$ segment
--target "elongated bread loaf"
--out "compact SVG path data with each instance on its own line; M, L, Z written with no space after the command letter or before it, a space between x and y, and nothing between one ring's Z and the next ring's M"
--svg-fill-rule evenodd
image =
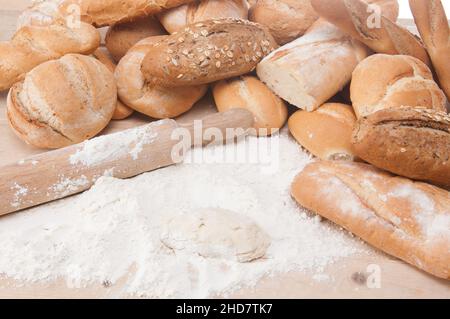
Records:
M245 74L253 70L261 59L276 48L277 44L266 28L258 24L244 20L228 18L217 20L211 20L194 24L187 27L181 32L174 33L151 47L142 63L142 71L147 81L159 85L170 87L205 84L224 79Z
M413 56L419 59L428 65L431 65L428 55L419 38L417 38L406 29L398 25L386 16L382 14L382 9L378 12L371 7L365 2L361 0L311 0L313 6L317 13L323 18L334 24L354 38L364 43L375 52L389 54L400 54Z
M7 103L7 118L11 127L18 137L35 147L44 148L59 148L81 142L94 136L106 127L110 121L116 107L117 99L117 90L113 74L103 64L93 57L76 54L68 54L59 59L43 63L28 73L23 81L16 83L9 92Z
M320 19L312 26L304 36L274 51L260 62L257 67L257 73L260 79L279 96L290 103L309 112L315 110L338 92L350 81L353 71L360 61L367 57L368 51L364 46L339 30L336 26Z
M145 56L151 49L153 44L166 39L168 35L151 37L142 40L132 47L126 55L120 61L116 69L115 75L120 99L130 107L139 112L158 119L169 118L175 117L191 109L194 104L206 93L208 86L204 85L172 88L166 88L153 85L144 79L141 69L141 63Z
M90 54L97 49L100 43L100 36L98 31L89 24L82 23L76 28L70 28L62 24L56 24L48 26L25 26L16 32L11 41L0 43L0 91L8 89L16 82L20 81L26 73L43 62L59 58L64 55L70 53Z
M381 110L359 120L354 130L352 142L354 152L362 159L378 167L399 175L414 179L423 180L450 187L450 117L445 113L423 108L402 107Z
M225 18L234 18L247 19L248 15L248 4L246 0L197 0L187 4L165 11L158 15L160 21L168 32L172 33L180 30L186 26L195 23L209 20Z
M403 260L418 268L444 279L450 279L450 193L442 189L420 182L413 182L407 179L394 176L379 170L369 165L346 162L329 162L324 161L310 164L294 180L291 190L292 195L299 204L309 209L343 227L375 247L387 253Z
M448 99L450 100L450 34L449 23L442 4L440 0L410 0L409 3L414 16L414 19L431 59L439 79L440 84L445 92Z

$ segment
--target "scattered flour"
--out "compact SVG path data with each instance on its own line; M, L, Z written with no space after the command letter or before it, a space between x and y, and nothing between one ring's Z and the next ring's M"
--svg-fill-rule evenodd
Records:
M15 183L11 189L16 191L14 195L14 199L12 203L11 204L12 207L19 207L22 201L22 197L28 194L29 189L17 183Z
M69 287L84 286L93 283L109 282L113 285L125 277L125 284L120 296L199 298L228 293L242 287L253 286L263 277L282 272L301 271L311 273L319 281L330 280L324 272L326 266L340 259L366 250L366 246L350 236L300 208L290 197L290 185L294 177L311 159L287 134L283 133L280 138L279 171L263 174L259 164L186 164L160 169L126 181L102 176L89 192L0 219L0 272L19 281L49 281L64 277ZM249 263L240 263L233 260L203 257L182 251L172 251L160 241L160 232L167 214L192 212L204 208L218 208L239 212L254 221L272 240L264 257ZM93 164L98 158L91 158L81 154L75 160ZM217 148L228 148L234 145L208 147L202 152L212 152ZM251 137L246 140L250 143L259 143L258 138ZM95 151L95 145L86 145L86 149Z
M78 190L80 187L85 186L89 184L89 180L86 176L82 175L81 177L76 179L64 178L64 177L56 184L52 186L49 190L57 194L59 194L59 196L64 197L70 194L73 194L73 192Z

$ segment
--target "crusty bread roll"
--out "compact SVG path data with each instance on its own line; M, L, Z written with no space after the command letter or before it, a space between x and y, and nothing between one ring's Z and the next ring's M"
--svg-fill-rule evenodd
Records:
M366 116L379 110L391 107L408 106L419 106L446 112L446 96L434 81L431 71L424 63L417 59L409 56L377 54L369 57L360 63L354 71L351 83L351 98L355 112L358 118Z
M115 61L118 63L131 47L141 40L153 36L162 35L166 34L165 30L157 20L151 17L145 17L132 21L113 25L109 28L105 38L105 44Z
M164 10L170 9L192 1L193 0L108 0L61 0L59 6L59 12L63 15L67 15L74 4L79 6L80 10L81 20L99 27L112 25L117 23L131 21L137 18L156 14Z
M377 248L435 276L446 279L450 279L450 193L442 189L420 182L413 182L404 178L396 177L365 164L335 161L331 162L323 161L308 165L295 179L291 188L292 195L299 204L336 223Z
M356 120L355 116L350 105L335 103L326 103L315 111L309 112L301 110L296 112L289 119L289 130L296 140L305 148L314 155L325 160L353 160L354 156L351 145L352 133Z
M428 181L439 185L450 186L450 118L447 114L423 108L402 107L398 108L385 109L363 118L358 121L353 134L353 150L359 157L376 166L396 174L414 179Z
M94 136L106 127L113 115L117 101L117 90L113 75L103 64L93 57L75 54L68 54L57 60L49 61L40 65L27 74L24 80L15 84L9 92L7 103L7 118L14 132L24 141L39 148L58 148L81 142Z
M133 114L134 110L125 105L119 98L117 102L116 108L113 115L112 119L115 120L122 120L127 118ZM115 72L116 66L116 65L109 56L107 52L104 52L105 48L98 48L93 54L94 57L101 62L113 73Z
M368 4L361 0L311 0L312 5L318 14L323 18L334 24L357 40L361 41L374 51L379 53L392 54L400 54L414 56L430 66L430 61L427 52L418 38L417 38L406 29L398 25L393 21L379 12L374 12Z
M159 119L176 117L188 111L207 91L207 86L203 85L172 88L166 88L153 85L146 81L141 71L141 63L145 56L151 49L152 45L167 38L169 36L155 36L142 40L132 47L119 63L116 69L115 75L120 99L130 107L141 113L145 114L153 118Z
M251 9L249 13L249 19L252 21L257 22L266 26L274 37L278 44L282 45L292 41L303 35L307 30L319 17L312 7L310 0L259 0Z
M165 29L170 33L173 33L180 30L186 26L194 23L209 20L225 18L233 18L248 19L248 4L246 0L197 0L190 3L162 12L158 16Z
M266 28L254 23L243 20L228 18L229 19L212 20L191 25L180 32L174 33L151 47L142 63L142 70L147 81L154 84L170 87L205 84L224 79L245 74L253 70L261 59L272 51L277 45L275 41Z
M256 134L260 136L271 135L283 127L287 120L288 112L286 104L278 97L266 86L254 76L243 76L217 82L213 88L213 94L215 102L219 112L225 112L234 108L243 108L249 110L254 115L255 121L254 127L256 130Z
M18 18L17 23L17 30L25 26L44 26L53 24L56 21L62 17L59 17L59 12L58 8L61 0L32 0L30 6L22 12Z
M16 82L20 81L26 73L38 65L46 61L59 58L65 54L71 53L90 54L100 45L100 36L98 31L93 27L82 22L78 28L70 28L63 24L56 24L49 26L25 26L16 32L11 41L7 42L0 42L0 91L8 89Z
M277 49L259 63L257 67L257 73L260 79L281 98L298 107L310 111L316 109L336 94L350 81L352 73L358 63L368 55L367 49L358 42L354 41L333 25L322 20L317 20L304 36Z
M414 16L414 19L431 59L439 79L440 84L445 92L448 99L450 100L450 69L449 65L450 55L450 34L449 23L442 4L440 0L410 0L409 3Z

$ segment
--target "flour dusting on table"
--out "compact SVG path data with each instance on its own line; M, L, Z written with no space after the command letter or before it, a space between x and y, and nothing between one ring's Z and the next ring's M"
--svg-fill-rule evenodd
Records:
M311 272L313 278L324 280L329 276L323 273L326 266L335 261L366 249L359 241L302 210L290 196L290 185L294 177L312 159L284 132L280 138L279 170L264 173L260 164L198 164L188 163L158 170L127 180L121 180L110 177L101 177L91 190L80 195L0 219L0 272L14 279L26 281L50 281L63 277L69 287L78 287L94 283L106 282L113 285L130 273L122 292L124 296L130 295L152 297L181 297L198 298L227 293L245 286L252 286L265 276L281 272L296 271ZM168 249L160 240L161 224L167 214L182 212L188 213L199 209L212 207L226 209L242 214L256 222L271 237L271 244L264 258L248 263L199 256ZM231 148L235 145L208 147L203 152L213 152L220 148ZM252 144L261 143L265 140L251 137L246 140Z

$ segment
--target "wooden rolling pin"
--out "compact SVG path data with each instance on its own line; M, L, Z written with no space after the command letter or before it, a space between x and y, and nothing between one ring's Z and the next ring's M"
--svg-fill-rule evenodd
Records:
M251 113L242 109L237 109L222 113L218 113L206 117L201 120L202 129L194 128L194 123L179 126L174 120L163 120L114 134L98 137L80 144L44 153L0 168L0 216L49 202L88 190L101 176L112 176L118 178L127 178L160 168L176 164L172 152L179 149L180 139L176 129L182 128L189 131L193 137L194 131L202 136L206 129L212 128L219 129L225 138L227 128L243 128L238 135L247 135L246 131L253 126L253 117ZM192 137L192 142L184 140L185 149L198 144ZM207 144L212 141L207 138L201 138L200 143Z

